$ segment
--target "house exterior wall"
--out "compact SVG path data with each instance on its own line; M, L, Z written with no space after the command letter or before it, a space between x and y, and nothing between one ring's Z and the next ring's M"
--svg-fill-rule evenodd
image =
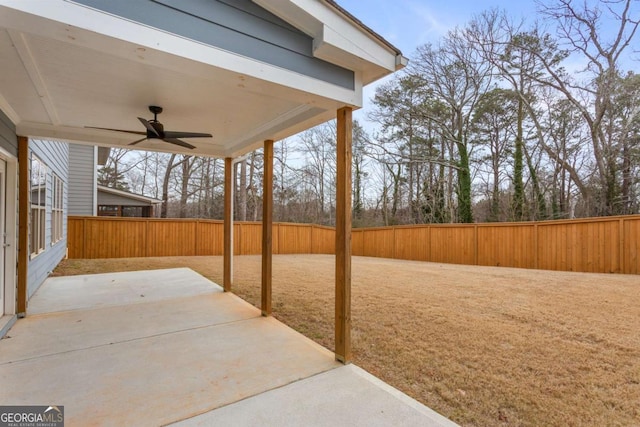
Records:
M352 71L314 57L312 38L249 0L149 0L127 1L97 0L77 0L75 2L212 46L266 63L277 66L351 90L355 89L355 75Z
M96 147L92 146L75 144L69 144L68 196L68 215L89 216L96 215L95 205L96 191Z
M17 252L18 244L17 234L18 230L17 207L18 192L17 188L18 176L18 164L17 160L18 142L15 125L0 109L0 148L3 160L6 160L5 181L6 186L2 190L5 201L4 223L5 243L4 257L0 257L0 262L4 263L3 275L0 279L0 287L4 287L0 292L3 292L2 305L0 309L0 314L7 315L15 315L16 311ZM0 324L0 339L6 332L11 323Z
M10 154L17 157L17 146L18 146L15 126L4 113L0 109L0 146Z
M47 166L46 181L46 203L45 226L45 250L36 256L31 257L28 264L27 292L29 299L63 258L66 254L67 242L67 212L69 153L68 144L54 141L30 140L29 144L30 150ZM64 182L63 199L63 222L62 239L52 244L52 200L53 176L54 172Z

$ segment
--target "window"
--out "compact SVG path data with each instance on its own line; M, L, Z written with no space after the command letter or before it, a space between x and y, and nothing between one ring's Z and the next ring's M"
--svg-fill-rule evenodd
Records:
M46 181L47 173L45 164L36 156L32 154L30 165L30 206L31 210L30 219L30 252L32 257L44 251L45 245L45 233L46 223L45 219L46 213Z
M145 207L141 206L123 206L122 209L122 217L144 217L144 211Z
M54 172L53 177L52 209L51 213L52 235L51 239L52 245L59 241L63 238L63 205L64 183Z
M98 216L120 216L119 206L105 205L99 205L98 208Z

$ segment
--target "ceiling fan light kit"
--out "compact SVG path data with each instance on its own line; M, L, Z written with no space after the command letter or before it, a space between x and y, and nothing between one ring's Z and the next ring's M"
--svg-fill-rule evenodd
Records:
M91 127L87 126L87 128L112 131L121 132L139 135L145 135L145 137L130 143L127 145L135 145L148 139L159 139L168 143L191 149L196 147L180 139L181 138L198 138L213 137L208 133L165 131L163 124L157 120L157 115L163 112L163 107L152 105L148 107L150 112L154 114L154 118L150 121L138 116L138 120L146 127L146 132L107 128L95 127Z

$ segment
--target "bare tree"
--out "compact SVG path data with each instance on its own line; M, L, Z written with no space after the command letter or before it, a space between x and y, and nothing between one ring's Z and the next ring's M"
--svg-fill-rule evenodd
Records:
M247 221L247 195L248 191L247 182L247 160L246 158L236 164L235 173L239 175L238 191L236 192L237 196L237 203L238 211L237 213L239 221Z
M335 122L329 122L304 132L300 136L300 150L305 160L305 165L301 168L301 172L308 185L314 192L316 200L316 209L315 218L321 224L332 224L332 214L335 173L336 135Z
M457 168L457 212L460 222L473 222L471 193L472 177L470 166L471 142L469 138L469 127L473 112L480 96L488 90L491 84L492 68L476 51L460 29L449 33L438 46L426 45L418 48L417 58L411 64L411 73L422 82L424 89L430 96L446 105L450 114L445 122L440 116L430 115L429 119L439 122L441 128L447 132L442 136L455 145L457 157L455 160Z
M580 74L584 77L580 80L572 78L552 63L537 50L531 48L530 52L538 58L546 71L544 76L534 76L538 82L555 89L577 108L588 127L595 161L597 167L600 190L594 195L597 199L596 214L612 215L621 212L618 160L621 156L621 146L615 139L612 129L608 129L604 122L609 112L614 106L616 84L620 77L621 57L636 38L640 17L637 7L639 2L632 0L606 0L594 5L570 0L556 0L546 3L539 3L541 14L557 22L557 35L560 42L569 52L581 55L588 63ZM600 31L605 18L610 22L617 22L617 27L612 33Z
M507 156L513 149L515 139L517 142L517 131L513 124L517 122L519 98L514 92L502 89L494 89L481 97L474 112L472 122L473 126L472 131L477 137L481 146L480 151L486 154L478 160L482 163L488 163L491 177L490 209L488 221L497 221L506 219L501 215L501 185L506 172L505 167Z
M138 161L130 156L130 150L121 148L111 148L107 161L103 167L98 170L98 183L108 187L126 191L129 191L129 184L126 178L129 173L137 167Z

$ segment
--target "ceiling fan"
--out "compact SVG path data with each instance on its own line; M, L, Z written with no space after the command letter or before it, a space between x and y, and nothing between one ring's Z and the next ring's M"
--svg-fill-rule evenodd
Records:
M163 125L157 119L157 115L163 112L163 108L158 106L148 106L150 112L154 114L154 118L151 120L147 120L138 116L138 120L146 127L146 132L142 131L135 131L87 126L87 128L114 131L142 135L146 136L127 145L135 145L148 139L159 139L169 143L191 149L197 148L196 147L178 138L191 138L212 137L212 135L207 133L182 132L170 131L165 131Z

